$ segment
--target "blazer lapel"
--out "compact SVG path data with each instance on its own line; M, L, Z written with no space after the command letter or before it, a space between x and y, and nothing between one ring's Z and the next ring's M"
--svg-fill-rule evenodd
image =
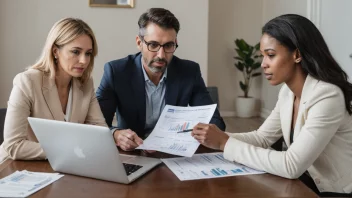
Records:
M166 104L171 105L177 106L177 101L179 90L179 82L178 82L176 66L173 60L174 60L173 58L168 67L168 69L166 81L166 85L165 102Z
M305 123L306 118L307 114L306 104L310 97L310 94L313 92L314 88L319 81L308 75L305 81L302 91L301 100L300 102L299 109L297 117L296 124L294 132L294 139L298 136L300 132L302 127Z
M138 126L140 126L144 128L145 119L146 115L146 106L145 85L145 81L142 69L141 57L142 58L141 54L140 54L135 57L134 63L135 63L132 73L131 71L131 76L130 80L133 93L133 95L131 99L135 100L135 103L137 107L136 110L136 116L137 114L140 119L139 120Z
M282 130L284 138L285 141L286 139L286 145L289 146L290 144L290 136L292 121L293 106L294 98L294 94L290 91L288 95L287 94L287 98L280 109L282 109L281 113L282 126Z
M80 120L79 120L82 109L83 96L82 85L78 79L74 78L72 78L72 102L71 117L69 121L71 122L80 123Z
M50 77L48 74L44 74L43 76L43 80L42 89L43 95L47 105L52 115L54 120L64 121L64 115L62 110L61 105L59 98L58 91L55 82L55 80L51 78Z

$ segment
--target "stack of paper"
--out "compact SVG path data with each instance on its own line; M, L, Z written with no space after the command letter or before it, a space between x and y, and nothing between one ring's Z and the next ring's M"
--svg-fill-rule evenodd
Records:
M170 169L181 181L186 180L204 179L242 175L261 174L266 172L253 169L237 163L226 160L223 156L223 153L208 153L206 154L197 154L190 158L188 157L161 159Z
M26 197L41 189L59 179L65 175L63 175L56 173L49 173L31 172L24 170L22 171L17 171L6 177L2 179L0 179L0 197Z

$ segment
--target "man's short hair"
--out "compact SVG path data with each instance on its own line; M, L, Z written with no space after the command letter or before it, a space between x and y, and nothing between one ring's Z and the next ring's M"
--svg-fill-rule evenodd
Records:
M162 8L151 8L141 15L138 21L139 29L140 33L138 33L142 36L144 36L145 32L144 32L146 27L149 23L153 23L163 28L167 29L171 29L171 28L175 30L177 34L180 29L180 25L178 19L169 10Z

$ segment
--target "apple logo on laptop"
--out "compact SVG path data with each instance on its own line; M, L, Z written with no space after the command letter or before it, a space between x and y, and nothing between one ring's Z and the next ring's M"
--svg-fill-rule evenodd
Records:
M82 158L86 158L85 154L84 154L82 149L80 147L76 146L74 149L74 153L75 153L77 157Z

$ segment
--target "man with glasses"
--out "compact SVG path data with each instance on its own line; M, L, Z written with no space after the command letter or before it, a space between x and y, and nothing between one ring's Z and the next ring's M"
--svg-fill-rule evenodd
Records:
M132 150L142 143L144 138L146 138L153 129L162 111L166 104L177 106L197 106L213 104L200 73L200 68L198 64L191 61L180 59L173 55L178 46L177 41L177 34L180 28L179 20L168 10L161 8L151 8L141 15L138 22L139 28L139 35L136 36L136 43L140 52L136 54L128 56L122 59L112 61L105 64L104 69L104 74L97 92L97 97L108 126L111 127L116 144L122 149L127 151ZM225 124L217 109L210 122L218 126L221 130L225 130ZM117 120L117 128L112 126L112 121L116 110Z

